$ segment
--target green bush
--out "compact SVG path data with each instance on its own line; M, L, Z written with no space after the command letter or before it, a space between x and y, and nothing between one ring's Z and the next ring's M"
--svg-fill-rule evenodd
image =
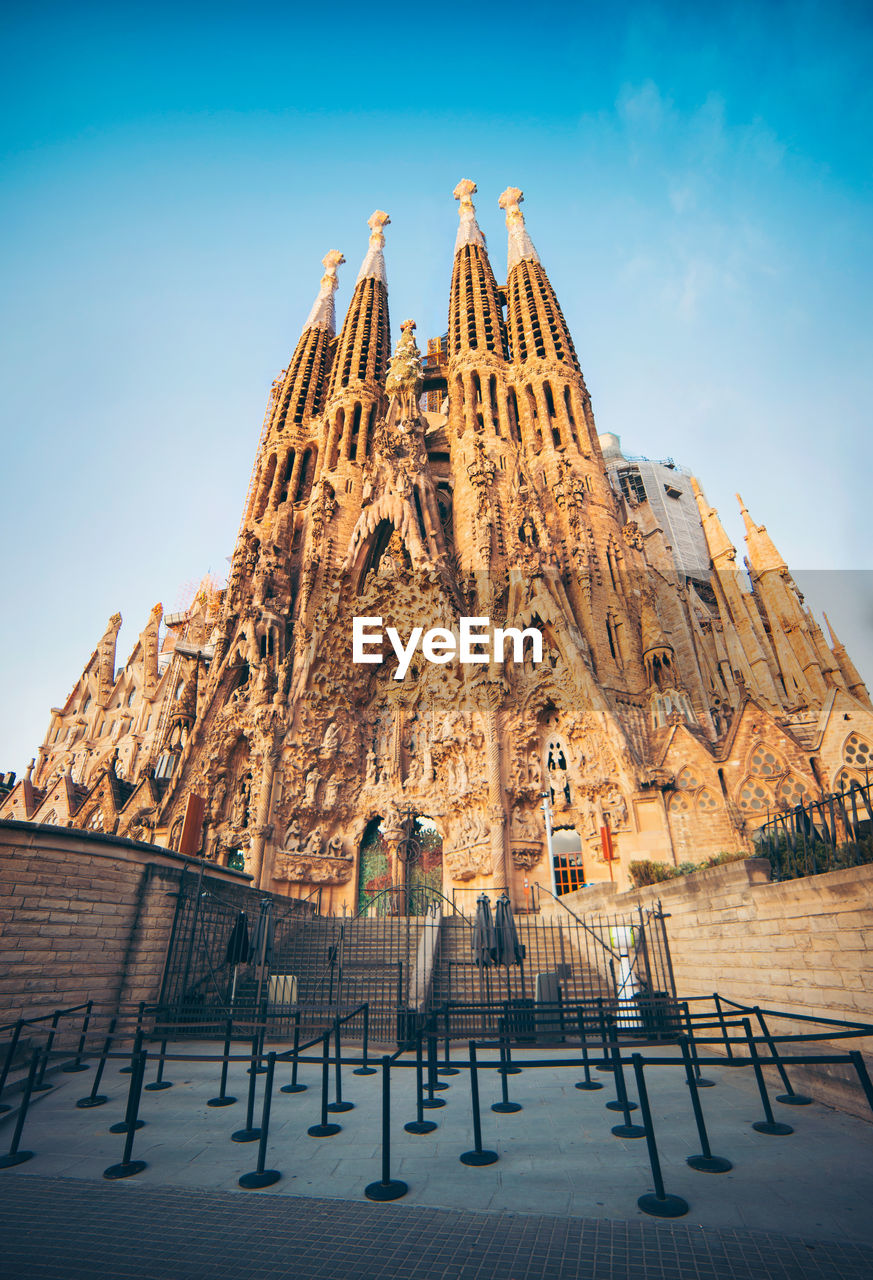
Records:
M685 861L676 866L650 860L642 860L631 862L628 869L632 884L637 888L664 882L693 873L697 871L731 862L745 859L753 855L743 850L721 852L698 863Z

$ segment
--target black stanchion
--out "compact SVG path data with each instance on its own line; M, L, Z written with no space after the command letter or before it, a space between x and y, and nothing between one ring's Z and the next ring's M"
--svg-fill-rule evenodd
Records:
M117 1180L136 1175L147 1167L146 1161L131 1159L135 1132L145 1123L138 1119L138 1111L148 1055L144 1050L137 1056L132 1065L126 1116L123 1128L126 1136L122 1160L119 1164L113 1165L104 1170L103 1177L108 1180ZM115 1127L114 1131L119 1131L119 1127Z
M232 1027L233 1021L232 1017L226 1020L219 1094L208 1100L206 1105L210 1107L224 1107L236 1103L237 1098L226 1093L228 1070L232 1036Z
M141 1033L145 1010L146 1007L145 1002L139 1002L135 1031L135 1037ZM132 1072L132 1064L120 1068L120 1073L128 1074Z
M849 1056L859 1078L860 1083L865 1094L868 1104L873 1112L873 1086L862 1055L859 1051L850 1051Z
M637 1104L629 1100L625 1080L620 1050L613 1020L610 1015L608 1022L609 1051L611 1055L614 1079L616 1088L616 1098L605 1104L607 1109L622 1111L623 1123L612 1127L611 1132L618 1137L630 1139L642 1138L645 1134L644 1127L631 1123L631 1112L637 1109Z
M604 1007L603 997L597 997L597 1020L601 1043L603 1047L604 1061L595 1065L597 1070L607 1072L613 1072L613 1063L609 1058L607 1024L607 1016Z
M246 1072L253 1072L256 1074L262 1074L266 1071L266 1067L263 1063L264 1053L264 1045L266 1033L266 1022L262 1018L260 1026L256 1032L255 1036L257 1044L257 1049L252 1063Z
M342 1097L342 1084L341 1075L342 1061L341 1052L340 1019L336 1018L334 1027L335 1045L335 1100L328 1104L327 1111L333 1113L341 1113L354 1109L355 1104L349 1101L344 1101Z
M140 1029L136 1034L131 1056L131 1062L127 1069L131 1075L131 1083L129 1089L127 1109L124 1120L110 1126L109 1133L126 1133L128 1129L131 1097L134 1083L137 1073L137 1066L142 1050L143 1033ZM145 1121L134 1117L135 1128L144 1127ZM140 1091L142 1086L142 1081L140 1080Z
M363 1007L363 1032L362 1055L362 1065L354 1070L353 1074L360 1076L364 1076L372 1074L376 1074L376 1069L368 1066L369 1023L369 1004L365 1003Z
M450 1086L447 1081L439 1081L438 1076L438 1049L436 1036L428 1033L427 1040L427 1061L428 1087L430 1092L447 1090Z
M435 1037L427 1036L427 1097L422 1100L422 1107L430 1109L437 1109L446 1105L446 1100L434 1096L435 1090L448 1088L448 1083L437 1081L436 1041Z
M693 1065L686 1038L682 1036L679 1040L686 1076L686 1081L689 1088L693 1112L701 1144L701 1154L688 1157L685 1162L696 1171L719 1173L728 1172L733 1166L731 1161L726 1158L713 1156L709 1143L700 1101Z
M501 1065L497 1068L501 1074L519 1074L523 1069L513 1064L511 1056L511 1047L507 1033L505 1045L505 1049L502 1055ZM503 1022L506 1027L510 1026L509 1011L509 1002L505 1000Z
M721 999L718 993L713 993L713 1001L715 1005L727 1057L726 1065L733 1066L740 1066L744 1065L742 1059L735 1057L724 1014Z
M251 1063L248 1069L249 1079L247 1102L246 1120L244 1128L234 1132L231 1136L232 1141L242 1143L257 1140L260 1136L260 1129L254 1126L254 1113L255 1093L258 1073L256 1069L260 1047L259 1035L255 1033L252 1038Z
M328 1102L330 1051L330 1028L324 1033L323 1042L321 1104L321 1119L319 1124L310 1127L307 1131L310 1136L317 1137L323 1137L332 1136L341 1131L342 1126L336 1123L328 1123Z
M0 1169L12 1167L23 1163L32 1158L35 1153L31 1151L23 1151L19 1149L21 1137L40 1062L41 1053L39 1049L35 1049L33 1053L19 1108L12 1140L9 1151L4 1155L0 1157Z
M451 1065L450 1054L450 1017L448 1003L443 1007L444 1029L444 1056L442 1065L437 1068L439 1075L455 1075L459 1074L458 1069Z
M603 1089L603 1083L592 1079L588 1056L587 1041L587 1030L583 1011L580 1007L577 1011L577 1016L582 1054L582 1059L584 1074L584 1080L577 1082L574 1087L579 1090L592 1091Z
M40 1068L37 1079L33 1086L33 1093L47 1091L53 1087L50 1083L46 1083L44 1079L59 1021L62 1011L55 1011L52 1017L48 1039L43 1053Z
M259 1132L259 1146L256 1170L241 1176L237 1184L246 1189L261 1189L274 1184L281 1178L281 1172L274 1170L265 1170L265 1163L268 1135L274 1072L276 1056L275 1052L270 1052L267 1057L266 1074L261 1122Z
M415 1134L426 1134L432 1132L438 1127L436 1122L425 1121L423 1117L424 1088L423 1079L423 1058L422 1037L419 1032L416 1041L416 1120L408 1123L404 1126L405 1131Z
M681 1006L683 1011L689 1049L692 1060L693 1070L697 1088L715 1087L715 1082L704 1078L700 1071L697 1050L693 1030L693 1026L688 1002L683 1002Z
M18 1019L14 1027L0 1077L0 1097L3 1092L11 1065L15 1055L24 1023L22 1019ZM9 1103L0 1103L0 1114L12 1109Z
M509 1101L508 1092L508 1074L506 1056L508 1045L507 1040L506 1023L504 1019L499 1019L500 1065L498 1072L500 1077L502 1098L500 1102L492 1104L491 1109L497 1113L514 1113L522 1110L521 1104Z
M61 1070L66 1073L73 1073L88 1070L90 1066L82 1061L93 1004L93 1000L86 1003L76 1056L72 1061L64 1064Z
M144 1086L146 1091L162 1091L174 1086L171 1081L165 1081L163 1077L167 1044L167 1040L165 1037L161 1043L161 1047L159 1055L158 1068L155 1080L149 1084Z
M784 1094L776 1095L776 1101L786 1105L810 1105L813 1100L807 1096L794 1091L777 1050L775 1042L759 1007L755 1007L754 1012L771 1054L786 1090Z
M294 1028L292 1071L290 1083L280 1087L281 1092L291 1094L306 1091L309 1086L298 1082L298 1064L300 1032L300 1010L295 1010Z
M75 1104L78 1109L86 1109L101 1106L109 1101L108 1095L99 1094L99 1090L118 1019L114 1016L110 1022L108 1032L106 1036L93 1083L91 1093L86 1097L79 1099Z
M634 1052L632 1059L636 1080L655 1191L640 1196L637 1202L640 1209L651 1216L671 1218L682 1216L688 1212L690 1205L682 1198L665 1192L644 1076L642 1056Z
M475 1042L469 1041L470 1067L470 1080L474 1137L474 1149L463 1153L459 1158L461 1163L472 1166L484 1166L495 1162L498 1158L497 1152L483 1149L482 1142L477 1062Z
M792 1134L794 1130L791 1126L775 1121L769 1099L760 1060L754 1041L749 1020L744 1018L742 1022L757 1083L765 1115L765 1120L753 1123L752 1128L758 1132L773 1136L783 1136Z
M390 1175L390 1071L391 1061L389 1056L385 1054L382 1059L382 1180L366 1185L364 1192L366 1197L375 1201L389 1201L400 1198L408 1192L408 1184L400 1180L393 1180Z

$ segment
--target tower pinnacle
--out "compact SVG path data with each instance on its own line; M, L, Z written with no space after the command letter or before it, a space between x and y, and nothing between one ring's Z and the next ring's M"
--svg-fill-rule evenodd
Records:
M469 179L464 179L458 183L453 192L454 198L460 202L459 207L460 223L456 239L454 252L456 253L466 244L476 245L484 249L486 245L485 238L478 225L475 214L475 210L471 196L477 192L477 184Z
M500 207L505 210L507 227L509 231L507 269L508 273L519 262L525 260L539 263L540 259L525 227L524 216L519 207L524 198L523 191L514 187L508 187L500 196L498 202Z
M338 287L337 268L347 261L339 250L330 250L322 260L325 271L320 283L320 290L303 329L320 328L334 334L336 330L334 295Z
M382 228L390 223L390 216L385 212L377 209L368 220L368 225L371 229L369 241L369 247L358 275L356 283L368 278L373 278L387 286L387 279L384 260L382 251L385 244L385 238Z

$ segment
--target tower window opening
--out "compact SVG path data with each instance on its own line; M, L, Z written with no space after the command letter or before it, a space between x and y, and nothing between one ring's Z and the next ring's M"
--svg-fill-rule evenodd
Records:
M327 470L332 472L338 463L340 443L344 431L345 415L345 410L341 406L336 413L331 439L331 446L327 461ZM301 487L298 482L298 501ZM303 478L303 469L301 469L301 481ZM304 466L306 461L306 455L304 455Z
M362 407L360 402L355 402L352 418L348 450L346 456L351 457L355 457L357 448L362 412Z
M614 636L612 621L608 616L606 619L606 629L607 637L611 654L614 660L618 660Z
M257 507L255 513L255 519L260 520L265 512L276 467L277 458L275 453L270 456L264 475L260 489Z
M519 439L519 415L518 404L515 390L511 388L508 393L507 402L508 417L511 437L517 443Z
M304 451L298 483L296 501L306 501L310 495L314 474L314 466L317 455L317 450L316 446L310 446Z
M285 461L282 472L282 477L279 498L279 505L287 501L290 478L292 473L296 454L292 448L287 455Z
M499 417L497 401L497 388L496 377L492 374L489 378L489 395L492 420L496 431L498 435L500 434L499 423Z
M421 504L419 491L417 486L413 486L413 496L419 530L422 540L425 546L427 545L427 532Z

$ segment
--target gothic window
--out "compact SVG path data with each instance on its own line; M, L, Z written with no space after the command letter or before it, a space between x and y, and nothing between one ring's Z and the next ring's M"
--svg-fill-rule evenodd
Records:
M845 764L853 768L863 771L869 769L871 764L871 749L868 740L863 738L857 733L852 733L847 740L843 749L843 759Z
M742 785L739 795L739 805L744 810L757 813L761 813L774 807L773 797L768 787L755 776L750 776Z
M684 790L689 790L696 789L700 784L700 779L695 771L687 767L682 770L677 778L676 783L677 788Z
M102 831L104 828L104 817L102 809L98 807L88 816L85 825L85 829L93 831Z
M691 812L692 805L689 796L681 792L677 792L671 796L668 807L671 814L682 814Z
M710 812L718 808L718 802L716 797L712 791L705 787L701 789L696 798L696 803L698 810L705 812Z
M777 790L777 800L792 808L804 803L810 798L808 790L804 782L794 775L790 775L781 781Z
M786 772L786 767L784 761L764 744L760 743L753 749L749 768L751 774L761 777L778 777Z

